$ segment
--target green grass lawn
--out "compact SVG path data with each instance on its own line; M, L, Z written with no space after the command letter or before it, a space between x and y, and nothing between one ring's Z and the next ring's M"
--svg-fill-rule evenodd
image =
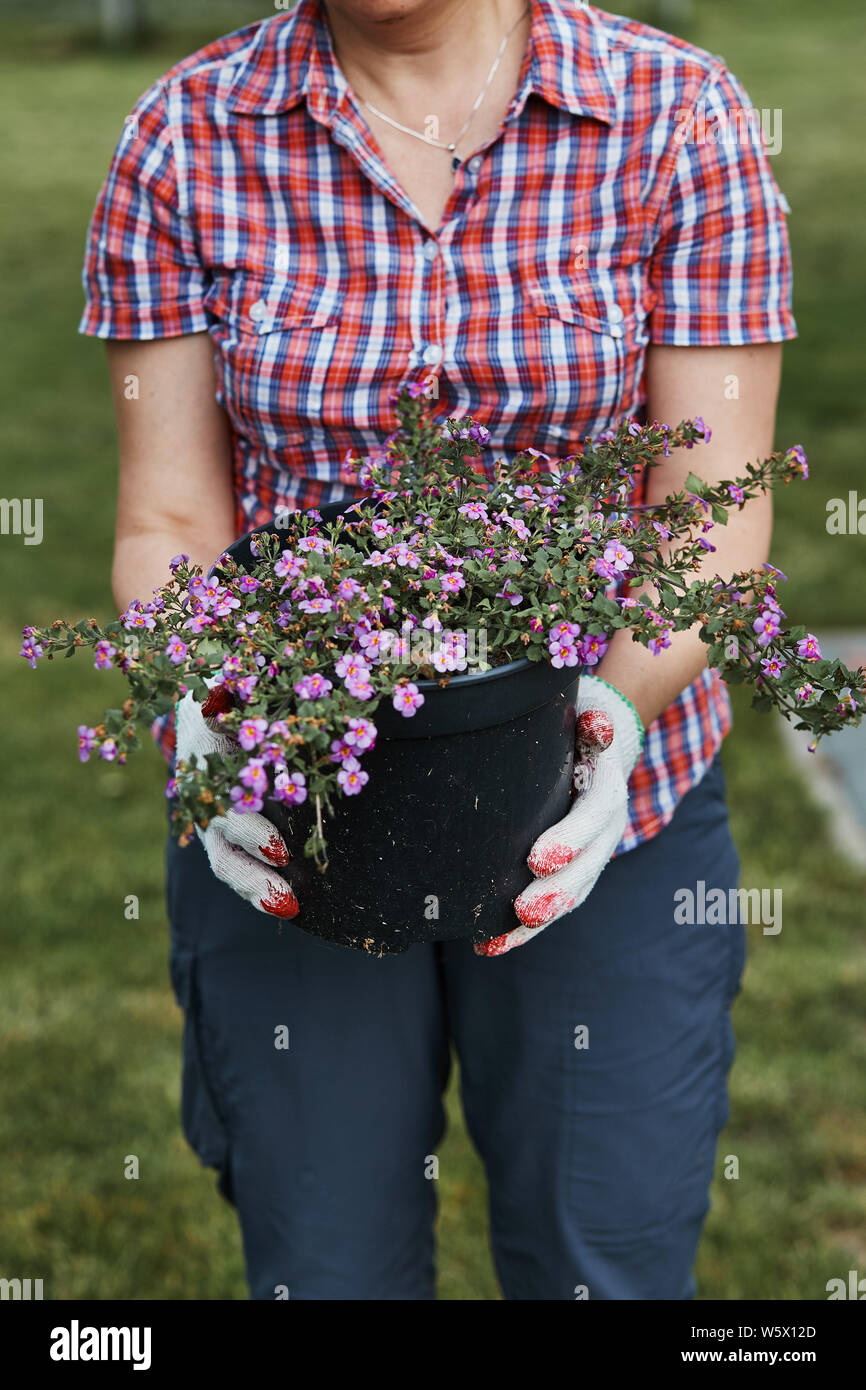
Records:
M73 748L74 725L110 704L105 677L76 661L34 675L14 655L19 626L60 614L107 616L115 464L113 431L102 348L76 337L80 265L87 219L126 111L146 85L183 53L220 29L172 35L131 58L107 59L46 26L44 40L29 39L17 18L2 75L6 218L0 233L7 353L0 384L7 494L45 498L45 538L38 548L0 537L3 607L0 664L6 709L0 735L6 789L0 863L4 888L0 1077L0 1275L42 1277L48 1298L245 1298L235 1219L181 1138L177 1113L179 1016L169 989L162 884L163 768L150 748L126 771L101 765L80 769ZM783 888L785 928L777 938L754 932L744 994L735 1011L741 1049L733 1080L732 1120L721 1142L714 1205L700 1259L701 1295L710 1298L821 1298L827 1279L866 1266L866 1038L861 1007L866 977L861 879L837 859L806 789L785 761L775 728L738 701L737 729L725 753L744 884ZM785 606L812 627L862 624L863 539L826 536L825 502L859 483L863 408L863 227L857 211L863 170L858 97L866 46L853 6L831 0L817 11L803 0L730 1L723 7L700 1L689 37L727 58L758 106L784 109L784 147L776 173L791 203L800 342L789 347L778 442L803 441L812 459L813 479L781 496L775 559L793 573ZM450 1131L441 1151L441 1297L461 1300L499 1297L487 1249L483 1177L463 1128L452 1087ZM222 28L245 22L256 8L246 5L218 11ZM739 1180L721 1177L726 1153L739 1157ZM139 1158L139 1181L124 1179L124 1161ZM124 900L139 898L139 920L125 920Z

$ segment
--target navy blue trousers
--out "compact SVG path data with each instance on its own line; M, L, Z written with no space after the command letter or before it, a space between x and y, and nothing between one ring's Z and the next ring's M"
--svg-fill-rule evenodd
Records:
M452 1043L459 1059L463 1112L489 1182L492 1251L503 1292L507 1299L686 1299L695 1295L692 1269L714 1171L717 1137L727 1118L727 1076L734 1050L729 1008L738 990L745 951L742 926L677 925L674 892L702 880L726 891L738 882L738 859L729 829L721 767L718 759L657 838L610 862L584 905L521 948L499 959L479 959L465 942L411 947L405 955L379 959L320 941L255 911L212 876L200 845L168 848L172 981L185 1015L182 1114L185 1135L203 1163L218 1169L220 1191L237 1207L252 1297L335 1300L424 1300L434 1297L435 1151L444 1131L443 1095Z

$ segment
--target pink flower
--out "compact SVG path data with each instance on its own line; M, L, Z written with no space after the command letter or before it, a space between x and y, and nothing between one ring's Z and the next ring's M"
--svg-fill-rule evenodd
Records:
M268 786L268 779L264 764L261 759L252 759L243 767L238 775L240 784L260 796L264 796Z
M806 661L816 661L822 659L822 652L818 641L814 634L809 633L806 637L800 640L797 645L797 653L800 658Z
M94 665L96 669L104 670L112 668L113 660L117 653L117 649L107 641L103 640L96 643L94 650Z
M268 732L268 722L263 718L250 718L242 721L237 735L240 746L246 751L251 751L260 744Z
M604 555L604 559L615 571L622 572L626 571L633 562L634 556L632 552L619 541L611 541L606 544Z
M344 742L358 750L365 750L373 747L377 734L376 726L369 719L352 717L348 721L348 726L344 736Z
M234 804L233 809L239 813L257 813L263 810L263 799L252 789L241 786L234 786L230 792L230 798Z
M78 741L79 757L80 761L85 762L89 760L90 752L96 747L97 743L94 729L82 725L78 727Z
M164 653L169 659L172 664L178 665L183 663L186 659L188 655L188 646L174 633L170 638ZM109 660L108 665L111 664Z
M304 802L307 797L306 779L303 773L285 771L277 774L275 778L273 795L275 800L287 805L298 805Z
M337 774L337 780L345 795L357 795L369 780L369 775L356 763L356 767L351 767L346 762Z
M416 684L410 682L405 685L395 687L392 701L393 707L405 717L412 717L425 701L425 697L419 690Z
M452 571L440 577L440 587L443 592L448 593L457 593L465 586L466 582L462 575L457 571Z

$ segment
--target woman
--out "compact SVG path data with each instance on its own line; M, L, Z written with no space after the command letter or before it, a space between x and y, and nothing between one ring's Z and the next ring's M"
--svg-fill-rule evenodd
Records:
M629 414L673 422L703 414L715 433L699 457L703 477L729 477L771 450L782 341L794 335L786 232L778 193L744 94L719 59L632 21L558 0L301 0L293 11L223 38L178 65L142 98L118 149L90 229L83 331L108 340L122 455L114 583L120 606L162 581L176 551L208 567L230 541L278 512L360 495L350 458L364 456L393 426L390 396L402 382L424 382L441 416L473 414L492 430L490 460L530 445L561 457ZM466 1121L488 1173L494 1258L507 1299L687 1299L695 1294L691 1269L706 1208L733 1047L729 1013L743 967L742 927L678 927L673 893L698 880L726 890L738 881L717 751L730 723L728 700L696 633L680 633L660 661L619 633L583 688L582 706L606 713L579 723L596 775L563 824L543 837L516 927L481 956L455 941L380 960L330 947L282 922L299 908L268 864L287 862L291 848L269 842L257 817L228 817L188 849L168 848L173 984L185 1011L184 1130L239 1212L253 1298L424 1299L434 1297L432 1154L441 1137L450 1042L459 1054ZM771 507L761 499L716 530L707 568L726 576L765 560ZM182 706L178 753L199 757L215 736L199 707ZM649 500L682 486L692 455L653 471Z

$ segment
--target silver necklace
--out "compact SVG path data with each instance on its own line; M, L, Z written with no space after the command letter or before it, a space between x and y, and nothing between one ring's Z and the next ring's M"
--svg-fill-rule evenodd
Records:
M494 61L483 86L466 120L455 138L452 142L445 142L411 128L396 121L367 100L363 100L363 105L381 120L392 127L425 143L447 151L454 155L457 147L482 103L495 76L510 38L530 12L530 5L528 5L503 38ZM453 162L455 169L459 163L456 156Z

